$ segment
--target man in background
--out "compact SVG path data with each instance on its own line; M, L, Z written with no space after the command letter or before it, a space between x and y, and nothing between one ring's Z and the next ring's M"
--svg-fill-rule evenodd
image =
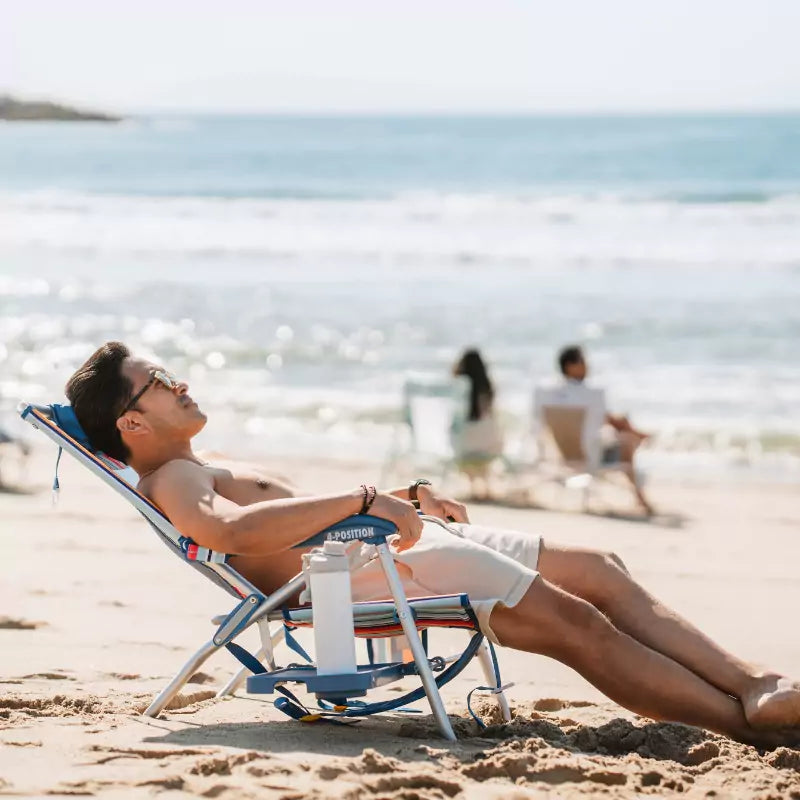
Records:
M568 345L561 350L558 357L559 366L564 380L560 390L560 398L564 405L585 406L593 406L595 422L602 420L601 426L606 426L605 430L591 431L592 436L599 437L601 442L600 465L606 466L619 464L631 481L638 501L648 514L654 514L653 507L645 496L634 468L634 457L637 450L650 435L635 428L626 416L610 414L606 408L604 390L595 387L589 388L585 382L589 369L582 349L576 345Z

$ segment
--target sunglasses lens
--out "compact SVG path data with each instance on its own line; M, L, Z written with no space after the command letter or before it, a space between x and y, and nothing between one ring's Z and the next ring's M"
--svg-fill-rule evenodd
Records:
M160 370L158 370L153 373L153 378L161 383L161 384L168 389L173 390L178 384L177 380L170 374Z

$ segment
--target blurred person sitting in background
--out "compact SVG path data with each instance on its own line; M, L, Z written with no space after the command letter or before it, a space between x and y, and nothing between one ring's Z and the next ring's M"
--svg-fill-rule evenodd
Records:
M493 411L495 393L484 362L477 349L467 349L453 368L453 375L466 377L469 381L470 389L466 419L454 432L453 443L456 459L460 470L470 478L472 499L489 499L491 495L488 473L490 463L503 453L503 435ZM483 485L483 492L476 491L479 484Z
M611 414L603 407L603 419L607 430L603 431L604 441L600 463L607 465L618 463L627 464L630 468L625 471L632 483L637 499L648 514L654 514L654 509L644 494L633 467L634 456L637 449L651 435L634 428L627 416ZM574 405L581 405L585 402L586 388L585 382L589 369L581 346L569 345L561 349L558 358L558 362L564 381L564 389L574 401Z

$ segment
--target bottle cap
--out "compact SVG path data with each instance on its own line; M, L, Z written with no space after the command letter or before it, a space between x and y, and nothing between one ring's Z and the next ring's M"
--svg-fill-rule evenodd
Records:
M346 556L346 544L343 542L329 540L324 542L323 547L323 552L325 555L342 556Z

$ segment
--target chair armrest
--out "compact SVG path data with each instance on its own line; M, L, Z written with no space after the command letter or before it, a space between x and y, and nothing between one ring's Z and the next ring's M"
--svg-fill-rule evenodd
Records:
M294 546L293 549L314 547L322 544L326 541L338 541L346 543L356 541L360 541L370 544L379 544L385 542L387 536L397 533L397 527L390 521L370 515L355 515L346 518L325 529Z

